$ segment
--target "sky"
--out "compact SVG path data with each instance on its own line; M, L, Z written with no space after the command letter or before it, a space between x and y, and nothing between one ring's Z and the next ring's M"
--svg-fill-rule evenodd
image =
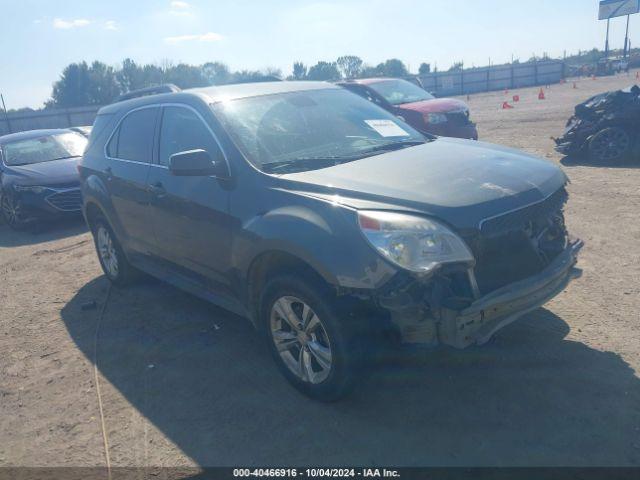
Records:
M49 98L52 86L65 66L72 62L97 60L116 66L127 57L141 63L179 63L200 64L210 61L223 61L233 70L275 67L289 75L293 61L313 64L320 60L331 61L344 54L358 55L367 63L375 65L389 58L400 58L415 72L423 61L444 70L458 60L470 66L509 62L512 56L524 60L544 52L556 56L604 46L606 22L597 20L599 0L261 0L0 0L0 57L0 89L8 108L39 107ZM611 46L621 48L624 40L625 17L611 21ZM631 18L630 37L634 46L640 41L640 14Z

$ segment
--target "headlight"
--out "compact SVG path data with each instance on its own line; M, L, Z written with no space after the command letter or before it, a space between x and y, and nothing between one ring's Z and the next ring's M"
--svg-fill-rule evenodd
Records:
M448 119L446 115L441 113L428 113L424 115L424 117L425 121L429 124L438 124L445 123L449 120Z
M14 190L15 190L19 192L31 192L36 194L40 194L48 190L46 187L40 186L26 186L14 184Z
M397 265L410 271L426 273L432 271L440 265L448 263L466 263L473 264L475 260L470 250L461 238L444 226L432 220L416 216L392 212L374 211L359 211L358 216L359 225L366 238L373 247L386 258Z

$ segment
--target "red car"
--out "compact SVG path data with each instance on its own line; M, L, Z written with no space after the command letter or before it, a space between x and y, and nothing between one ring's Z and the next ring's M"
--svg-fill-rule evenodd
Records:
M428 92L416 85L406 80L394 78L372 78L344 81L337 84L375 103L403 119L417 130L441 136L478 140L477 125L470 120L468 105L460 100L445 98L436 98Z

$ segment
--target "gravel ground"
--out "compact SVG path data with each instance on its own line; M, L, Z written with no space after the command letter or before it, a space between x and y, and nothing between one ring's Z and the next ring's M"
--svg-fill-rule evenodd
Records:
M640 221L640 168L595 167L577 160L563 166L571 180L567 219L570 230L586 242L579 264L584 275L555 300L502 331L489 346L462 351L409 352L369 375L352 397L331 406L312 402L294 391L277 372L260 341L244 321L166 285L151 281L123 290L112 290L106 306L107 281L102 277L89 235L80 223L63 224L36 234L15 233L0 225L0 466L104 466L108 455L112 466L315 465L404 465L587 466L640 465L640 384L637 373L640 362ZM629 85L634 78L620 76L546 88L547 101L538 101L536 88L511 92L522 97L514 110L501 110L504 92L471 96L469 103L483 140L514 146L560 163L550 136L559 135L575 104L598 92ZM99 380L103 411L100 415L95 375ZM82 310L82 305L95 299L96 310Z

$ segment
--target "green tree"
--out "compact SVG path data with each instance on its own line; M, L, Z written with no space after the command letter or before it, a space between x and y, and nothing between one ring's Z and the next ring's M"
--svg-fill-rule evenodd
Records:
M406 67L402 61L394 58L386 60L384 63L378 65L377 69L381 72L382 75L392 77L400 77L407 76L409 73Z
M364 78L382 76L383 74L380 68L381 64L375 67L367 64L363 64L361 68L359 77Z
M123 61L121 66L116 75L117 82L123 92L127 92L141 88L142 88L143 82L142 71L132 59L128 58Z
M202 87L210 85L210 83L204 74L202 68L185 64L180 64L168 67L164 72L164 83L171 83L183 89Z
M89 77L88 94L90 104L97 105L104 105L110 103L119 96L121 92L116 77L114 68L100 62L94 61L89 69Z
M337 59L336 64L343 78L356 78L360 74L363 63L363 60L357 56L351 55L345 55L347 56L342 56Z
M51 98L47 103L47 107L55 107L64 108L82 106L90 104L90 99L89 90L91 81L90 77L89 68L86 62L73 63L65 67L59 80L54 83Z
M451 72L458 72L463 70L463 62L455 62L449 69L448 71Z
M421 63L419 67L419 74L421 75L425 75L430 73L431 71L431 65L427 63Z
M243 83L258 82L271 81L272 79L259 70L243 70L234 72L232 80L233 83Z
M308 72L308 79L313 80L320 80L329 81L336 80L340 79L340 72L339 72L335 62L331 62L319 61L318 63L310 68Z
M266 67L263 72L264 76L271 80L278 79L282 79L283 75L282 74L282 70L276 67Z
M231 79L231 73L227 65L223 63L219 62L209 62L202 65L202 72L204 76L207 80L210 85L221 85L229 83Z
M302 62L298 61L293 63L293 70L291 78L293 80L304 80L307 76L307 68Z

